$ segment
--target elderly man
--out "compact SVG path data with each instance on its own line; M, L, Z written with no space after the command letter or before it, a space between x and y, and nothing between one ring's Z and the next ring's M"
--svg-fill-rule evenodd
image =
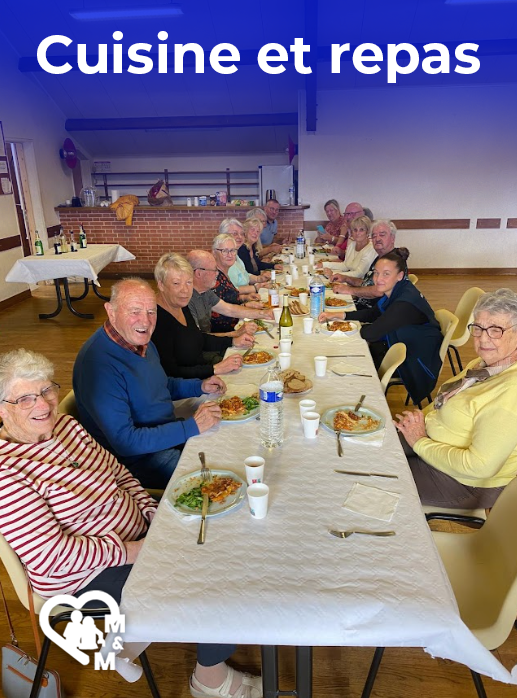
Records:
M347 227L346 234L339 234L335 240L335 246L332 250L333 253L338 255L341 260L344 259L345 254L350 233L350 223L356 218L360 216L364 216L365 212L362 205L356 202L352 202L347 205L343 214L343 218Z
M204 332L211 332L211 311L234 318L267 319L273 319L273 311L266 309L254 309L241 305L231 304L221 300L213 290L218 276L218 269L214 255L204 250L192 250L186 256L194 271L194 288L192 298L188 306L200 330ZM254 342L251 336L257 329L256 323L245 323L241 329L223 333L216 333L220 336L236 337L244 333L249 336L249 346Z
M173 400L200 396L204 393L219 395L226 391L225 383L218 377L213 376L203 381L195 379L168 378L161 366L157 350L150 338L155 328L157 308L155 293L146 281L132 277L113 284L110 301L104 305L109 318L86 342L79 351L73 370L73 386L81 422L94 439L114 454L145 487L163 489L167 484L180 458L181 448L188 438L199 434L218 424L221 418L220 407L213 401L203 403L191 417L182 422L175 417Z
M355 298L358 309L373 307L384 293L378 291L374 285L373 274L375 266L378 259L393 250L395 246L395 238L397 230L393 222L385 219L379 219L372 224L371 233L371 240L374 248L377 253L377 257L373 260L368 271L362 279L338 273L333 275L332 281L339 281L333 285L333 291L336 293L352 294Z
M282 247L283 238L278 232L278 223L277 219L280 209L280 203L275 199L270 199L263 208L266 215L266 220L260 238L263 248L261 257L271 253L275 253L281 251ZM258 209L254 212L257 213Z

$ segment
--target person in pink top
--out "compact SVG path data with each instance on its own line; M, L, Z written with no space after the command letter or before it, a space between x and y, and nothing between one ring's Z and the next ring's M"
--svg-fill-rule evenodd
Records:
M115 457L96 442L72 416L58 414L59 386L54 380L54 366L44 355L21 349L0 355L0 494L2 501L0 512L0 532L23 563L33 589L43 597L89 590L104 591L120 602L122 589L143 545L146 534L156 512L157 504L141 485ZM261 679L234 670L224 663L236 648L232 645L198 644L198 662L190 680L190 692L194 697L215 696L222 698L258 698L262 696Z

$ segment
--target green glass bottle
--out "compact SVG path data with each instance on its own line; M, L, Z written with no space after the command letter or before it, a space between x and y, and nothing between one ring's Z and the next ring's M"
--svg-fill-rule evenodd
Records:
M283 301L283 308L281 316L279 321L280 339L287 339L292 341L293 327L293 321L291 313L289 308L288 301L288 296L284 294Z

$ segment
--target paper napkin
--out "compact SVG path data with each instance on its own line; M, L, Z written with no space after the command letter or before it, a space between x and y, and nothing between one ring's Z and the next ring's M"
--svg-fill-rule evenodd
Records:
M359 483L355 483L344 503L343 506L351 511L359 513L367 516L385 521L391 521L400 497L397 493L391 492Z

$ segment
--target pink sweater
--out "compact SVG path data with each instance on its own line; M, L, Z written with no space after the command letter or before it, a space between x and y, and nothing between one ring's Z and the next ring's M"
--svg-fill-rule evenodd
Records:
M0 488L2 505L0 509L0 531L23 562L34 590L42 596L49 597L59 593L73 594L86 585L105 568L126 564L126 551L123 541L133 541L146 532L158 505L116 458L94 441L78 422L69 415L59 415L52 439L35 444L18 444L0 440Z

